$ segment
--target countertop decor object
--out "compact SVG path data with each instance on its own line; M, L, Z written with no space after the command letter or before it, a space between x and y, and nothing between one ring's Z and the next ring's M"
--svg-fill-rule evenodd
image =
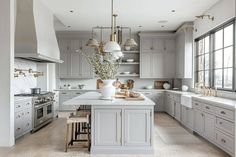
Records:
M187 92L189 88L187 85L182 85L182 91Z
M134 59L127 59L126 62L134 62Z
M166 89L167 90L171 88L169 87L171 87L169 83L164 83L163 85L164 89Z

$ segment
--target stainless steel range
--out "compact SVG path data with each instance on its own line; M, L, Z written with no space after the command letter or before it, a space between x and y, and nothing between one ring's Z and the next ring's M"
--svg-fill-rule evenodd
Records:
M39 94L19 94L14 96L26 96L33 97L33 102L32 100L33 108L33 126L32 133L36 131L42 127L49 123L53 120L53 115L54 99L54 93L50 92L42 92Z

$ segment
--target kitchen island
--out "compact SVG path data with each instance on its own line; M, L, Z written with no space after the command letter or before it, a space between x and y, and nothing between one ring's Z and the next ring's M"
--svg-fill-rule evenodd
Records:
M101 100L101 94L98 92L88 92L83 94L65 102L64 101L64 105L72 105L75 109L82 105L91 105L91 154L96 154L149 154L153 153L153 136L154 114L154 107L155 103L148 98L142 95L145 100L141 101L128 101L124 99L105 100Z

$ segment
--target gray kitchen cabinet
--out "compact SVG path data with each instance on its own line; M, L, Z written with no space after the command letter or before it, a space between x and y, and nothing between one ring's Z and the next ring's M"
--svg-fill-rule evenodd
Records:
M27 98L23 99L19 99L15 100L14 104L15 120L14 119L15 125L15 139L16 139L28 133L32 130L32 98Z
M194 130L201 135L203 135L204 131L204 115L200 110L196 109L194 109Z
M60 54L61 60L65 61L62 63L58 64L58 71L59 75L58 73L59 78L65 78L69 76L70 76L70 70L69 72L70 66L70 59L69 61L70 54L66 53L62 53Z
M167 93L165 96L165 110L170 116L174 117L174 104L173 95L171 93Z
M152 58L151 56L152 60L151 59L152 64L149 66L152 66L153 70L152 71L152 78L164 78L165 76L164 65L165 67L164 62L164 54L162 53L152 53Z
M164 110L164 94L160 92L152 91L141 91L142 95L143 94L150 99L155 102L154 111L157 112L163 112Z
M52 92L56 95L54 95L54 100L55 100L53 108L54 112L53 111L54 117L58 117L59 107L59 91L54 91Z
M125 123L125 127L124 133L125 131L124 138L124 145L127 146L150 146L151 144L151 123L150 125L151 110L141 110L127 109L124 111L125 117L124 121Z
M140 35L140 78L174 78L175 76L175 39L174 34L170 33L157 33L155 34L143 33L142 32L138 35Z
M174 118L178 120L179 122L181 119L181 104L178 102L174 102Z
M193 24L189 23L191 24L186 24L179 28L176 33L176 73L176 77L179 78L192 78L192 70L193 64L192 60L193 54Z
M194 116L194 114L193 109L183 106L181 106L181 122L183 125L191 130L193 130Z
M94 143L95 146L105 146L109 147L116 146L121 146L122 144L122 129L121 124L122 126L121 118L122 110L120 109L95 109L94 113L95 119L95 130L94 132L96 133L95 138L96 136Z
M88 54L93 52L94 51L93 49L86 46L86 40L82 39L66 39L68 40L63 39L59 41L59 46L61 54L61 60L65 61L64 62L60 64L58 64L58 73L59 78L92 78L94 77L93 73L92 68L87 62L86 58L84 58L80 52L80 48L84 53ZM60 44L61 42L62 44L61 46Z
M164 39L164 51L167 53L175 53L176 49L176 43L175 39Z
M59 110L62 111L74 111L77 109L73 106L69 105L63 105L64 102L71 99L84 93L86 91L79 91L81 90L75 91L77 90L72 91L66 90L61 90L63 91L59 91Z
M153 76L152 77L153 72L152 59L153 61L152 57L152 53L148 52L143 53L139 54L141 55L140 58L140 78L152 78Z
M214 141L215 137L215 116L211 114L205 113L204 114L204 135L208 140L213 141Z

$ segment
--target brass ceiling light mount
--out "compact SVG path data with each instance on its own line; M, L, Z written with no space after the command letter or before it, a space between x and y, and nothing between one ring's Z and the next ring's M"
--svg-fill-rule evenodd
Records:
M194 16L198 19L202 19L202 21L205 17L209 20L214 21L214 16L212 16L208 14L207 15L203 14L204 15Z

